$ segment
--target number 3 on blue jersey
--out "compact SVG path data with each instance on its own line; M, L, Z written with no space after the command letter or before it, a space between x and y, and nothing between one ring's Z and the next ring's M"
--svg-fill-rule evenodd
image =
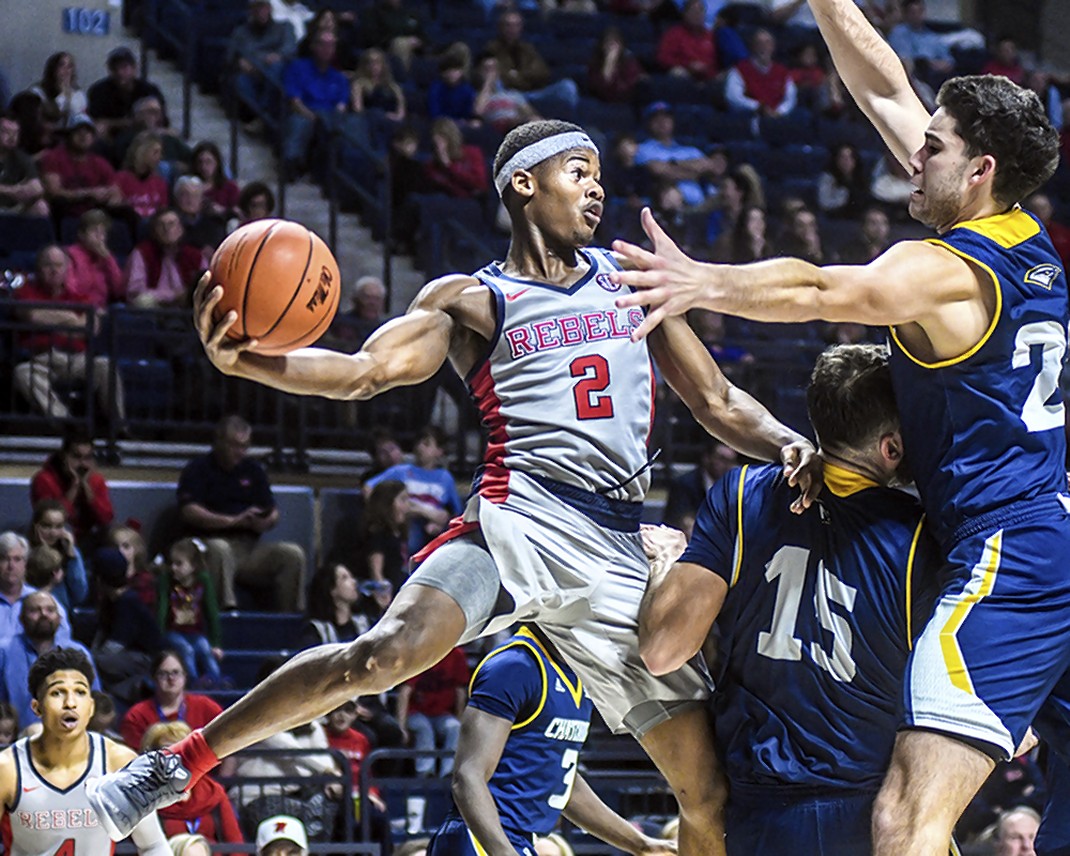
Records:
M795 634L809 563L810 551L801 547L788 545L780 548L766 566L765 580L778 584L770 630L758 633L757 653L771 659L795 661L802 659L802 641ZM817 641L810 642L809 653L814 662L837 681L850 682L856 673L856 664L852 656L853 634L847 619L833 610L830 603L835 603L852 613L858 590L844 583L819 560L817 567L817 583L813 601L814 612L823 628L831 633L833 640L831 657Z
M578 751L574 749L568 749L563 753L561 765L565 772L563 778L564 792L551 795L548 799L548 805L554 810L564 810L570 798L578 768Z
M1057 389L1063 360L1067 347L1067 335L1060 323L1054 320L1024 324L1015 336L1015 348L1012 358L1012 370L1031 366L1031 351L1033 346L1042 346L1041 368L1026 399L1020 416L1029 433L1033 433L1064 428L1064 407L1062 403L1048 404L1048 400Z

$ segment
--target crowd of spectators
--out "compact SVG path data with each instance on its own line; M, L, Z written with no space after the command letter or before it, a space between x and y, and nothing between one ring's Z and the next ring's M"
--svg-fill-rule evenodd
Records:
M820 263L871 261L904 231L909 178L871 137L829 65L804 0L767 0L759 4L623 0L563 3L553 10L490 5L466 35L403 0L380 0L358 9L311 9L289 0L253 0L226 47L224 90L250 134L277 135L288 181L316 170L330 134L341 134L393 161L394 247L413 252L441 212L428 198L468 204L491 235L497 206L489 187L489 159L505 131L537 116L572 119L588 127L602 146L607 208L603 236L637 239L637 208L648 203L687 251L730 263L788 254ZM118 705L118 731L134 749L164 746L211 719L231 685L219 622L233 609L249 606L304 614L307 622L279 649L351 640L376 622L405 579L410 557L442 530L461 505L439 430L418 431L410 463L392 432L378 435L353 544L333 551L314 575L300 545L264 539L280 516L265 469L248 455L252 427L239 416L221 421L211 451L190 461L180 476L175 508L180 527L154 560L133 521L116 521L88 436L69 435L33 479L24 533L0 533L0 735L7 738L34 721L23 679L32 660L56 644L73 644L71 616L92 608L95 631L84 643L100 672L101 710ZM267 183L235 183L215 140L185 140L172 129L164 94L140 73L133 52L119 47L106 58L106 75L83 91L73 53L50 55L39 78L0 105L0 216L48 218L53 239L34 247L33 269L14 293L22 319L43 329L22 333L11 384L32 408L61 428L73 412L68 390L79 384L126 430L123 378L107 356L87 349L88 339L114 304L182 308L215 247L236 225L270 216L276 201ZM459 650L440 666L385 697L356 698L313 726L285 733L263 748L312 749L294 766L255 758L245 772L340 774L326 748L340 749L354 777L374 747L452 748L469 661ZM1068 80L1022 53L1014 40L996 33L986 54L966 35L928 21L923 0L859 3L883 28L924 100L951 74L973 71L1005 75L1035 90L1060 128ZM334 788L266 794L208 783L202 792L164 817L169 833L194 828L211 843L257 838L263 821L285 812L306 820L299 836L330 837L341 810ZM1029 758L1002 766L964 820L964 833L1001 841L1033 832L1044 786ZM710 313L695 313L691 325L731 377L743 376L755 362L749 345L775 334ZM670 490L667 520L686 528L700 495L736 460L730 449L714 443ZM386 318L384 284L365 276L331 332L334 345L352 351ZM1027 200L1070 262L1065 181ZM870 333L850 324L791 331L818 341L857 341ZM386 799L375 789L367 795L376 839L391 841ZM579 41L553 22L566 15L587 41L583 52L566 52ZM448 774L424 755L411 773Z

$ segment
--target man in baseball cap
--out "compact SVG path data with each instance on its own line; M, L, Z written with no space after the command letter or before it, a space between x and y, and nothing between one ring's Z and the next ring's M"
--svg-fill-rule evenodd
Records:
M308 843L306 831L302 822L294 817L286 815L277 815L261 822L257 830L256 843L258 856L308 856Z

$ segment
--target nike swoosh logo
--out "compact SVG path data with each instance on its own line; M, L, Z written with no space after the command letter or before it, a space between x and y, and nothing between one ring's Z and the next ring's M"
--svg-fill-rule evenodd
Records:
M525 288L513 293L505 296L505 301L511 302L517 299L525 293L531 289L529 288Z
M24 793L29 793L38 789L41 786L29 786L31 787L24 786L22 789Z

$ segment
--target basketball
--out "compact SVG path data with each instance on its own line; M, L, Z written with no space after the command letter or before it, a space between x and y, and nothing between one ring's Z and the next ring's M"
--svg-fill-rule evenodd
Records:
M213 285L222 285L225 294L212 313L217 322L233 309L238 317L227 333L228 337L240 341L257 338L256 353L269 356L281 355L315 342L329 326L338 308L341 284L338 266L333 254L321 238L299 223L279 219L264 219L242 226L226 238L213 255L210 265Z

